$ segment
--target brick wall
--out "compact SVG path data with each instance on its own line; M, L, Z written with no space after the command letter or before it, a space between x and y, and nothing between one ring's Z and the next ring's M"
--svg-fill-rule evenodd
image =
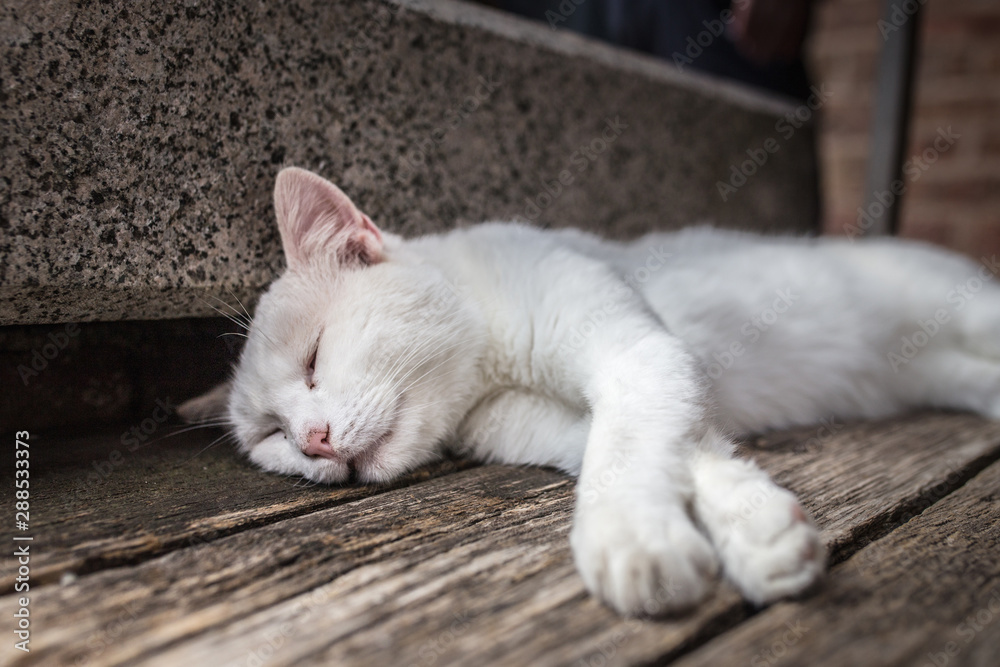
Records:
M925 6L916 76L913 118L906 158L918 157L933 144L940 128L961 135L947 151L937 154L934 164L916 163L910 171L901 219L901 235L932 241L980 258L984 253L1000 253L1000 3L995 0L930 0ZM821 122L820 147L824 196L824 228L833 234L857 222L857 210L863 200L874 83L878 53L883 41L878 25L882 6L881 0L823 0L818 3L813 35L808 46L813 79L826 84L832 93Z

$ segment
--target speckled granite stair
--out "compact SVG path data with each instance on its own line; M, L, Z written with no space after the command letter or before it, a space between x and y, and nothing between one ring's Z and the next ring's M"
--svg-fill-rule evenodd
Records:
M451 1L415 2L301 0L293 3L126 2L14 1L0 7L0 325L171 318L214 314L203 300L256 294L283 266L269 202L273 176L285 164L308 167L338 182L379 224L412 235L491 218L521 217L545 226L575 225L622 237L708 218L725 225L772 229L812 229L815 217L812 133L806 126L787 138L775 126L791 105L727 84L678 72L673 66L479 7ZM770 138L781 148L726 202L716 184Z

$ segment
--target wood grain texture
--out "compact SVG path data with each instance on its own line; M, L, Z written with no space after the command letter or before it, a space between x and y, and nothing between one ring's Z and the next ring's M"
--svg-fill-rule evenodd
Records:
M39 645L30 656L0 656L28 664L229 664L236 665L367 664L463 665L468 664L631 664L670 660L732 628L752 613L727 585L690 615L672 619L621 619L587 595L574 569L566 538L572 512L572 481L550 471L484 466L276 522L117 569L90 574L67 586L44 586L34 594L33 611ZM801 494L841 559L953 491L1000 456L1000 426L966 415L928 414L875 424L839 425L831 435L818 436L813 428L755 440L746 450L789 487ZM12 611L13 600L0 598L0 616Z
M67 586L43 586L33 594L32 618L38 641L29 656L16 656L10 646L0 646L0 664L19 658L27 664L77 664L91 660L99 664L134 664L141 656L189 636L226 624L299 595L315 596L318 589L333 582L337 587L324 601L338 609L377 611L378 597L372 597L372 579L402 576L428 553L445 554L481 534L515 534L539 523L538 534L557 535L571 507L572 483L565 477L550 471L490 466L471 470L268 525L172 553L135 566L95 573ZM13 609L10 595L0 601L1 609ZM261 639L256 630L249 646ZM118 625L128 626L116 635Z
M31 533L40 547L32 561L32 580L36 585L56 581L66 572L81 574L140 561L180 548L196 545L225 535L396 488L472 466L467 462L445 461L423 468L387 486L336 486L308 485L297 479L264 473L239 456L230 442L219 441L223 431L202 429L179 432L176 427L159 423L145 443L126 437L136 448L121 443L126 427L89 436L68 438L36 436L33 440ZM0 591L12 591L14 572L7 566L0 571ZM0 481L7 492L14 487L9 475ZM12 476L12 464L2 468Z
M773 665L900 665L943 667L950 665L996 667L1000 657L1000 465L995 463L955 492L887 536L871 544L834 569L821 592L806 601L777 604L675 663L687 667L728 664Z
M817 518L826 535L834 563L842 560L865 544L884 535L942 498L1000 457L1000 425L968 414L926 412L887 420L846 424L831 418L816 426L770 434L752 441L745 451L772 475L776 482L794 491Z

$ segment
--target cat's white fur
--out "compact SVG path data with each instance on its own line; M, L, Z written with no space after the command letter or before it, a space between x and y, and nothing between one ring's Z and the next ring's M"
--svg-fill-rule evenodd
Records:
M408 240L381 232L335 186L312 173L290 167L279 174L275 192L278 220L289 269L261 298L234 378L220 390L184 409L189 416L225 412L243 449L262 468L322 482L344 482L353 470L362 482L383 482L434 458L450 443L485 461L554 466L579 477L571 545L586 587L622 612L684 608L703 598L719 566L750 600L761 603L800 592L820 576L826 559L818 533L791 493L778 487L752 462L734 459L731 436L830 419L875 418L923 405L971 410L1000 419L1000 291L993 280L996 264L980 264L922 244L894 240L780 239L700 227L615 244L574 230L544 231L516 224L489 224Z

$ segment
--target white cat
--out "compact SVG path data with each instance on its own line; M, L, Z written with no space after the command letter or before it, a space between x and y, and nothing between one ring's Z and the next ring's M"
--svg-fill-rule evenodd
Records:
M701 227L616 244L576 231L544 231L516 224L488 224L410 240L383 233L334 185L311 172L289 167L276 177L275 206L288 269L262 297L232 381L181 408L189 420L224 415L250 460L267 470L324 482L384 482L434 458L451 442L483 461L554 466L579 477L571 545L585 586L622 613L643 611L655 597L660 609L682 609L703 598L719 568L755 604L798 593L815 581L824 570L824 546L795 498L749 461L734 459L730 436L822 420L878 417L924 405L971 410L1000 419L1000 299L996 259L981 265L942 250L894 239L846 240L771 238Z

